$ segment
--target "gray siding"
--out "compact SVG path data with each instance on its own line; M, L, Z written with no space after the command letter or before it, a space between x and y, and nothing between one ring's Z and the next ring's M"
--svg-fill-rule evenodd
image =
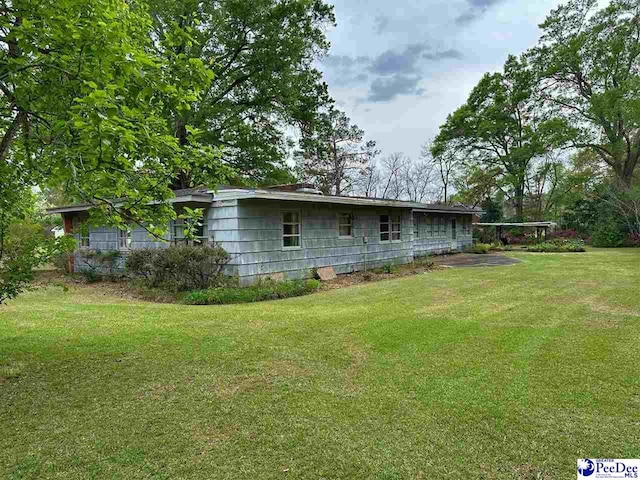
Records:
M313 268L332 266L338 274L383 266L390 263L399 264L410 262L416 257L463 248L472 243L471 233L466 233L462 228L464 215L435 215L413 212L407 208L371 207L246 199L236 200L214 201L206 213L209 236L233 257L226 273L239 276L242 284L247 284L261 277L282 273L289 278L306 277ZM301 230L301 248L284 248L282 241L282 214L286 211L300 212ZM118 230L114 227L99 227L90 230L90 249L105 251L118 249ZM395 215L401 215L401 239L397 241L380 241L380 215ZM132 231L132 249L145 248L161 248L170 244L151 237L141 226ZM341 212L353 215L353 234L351 238L340 238L338 231L338 216ZM425 218L446 218L446 233L429 235ZM451 220L454 216L458 221L457 240L451 240ZM419 226L418 236L414 239L414 216Z

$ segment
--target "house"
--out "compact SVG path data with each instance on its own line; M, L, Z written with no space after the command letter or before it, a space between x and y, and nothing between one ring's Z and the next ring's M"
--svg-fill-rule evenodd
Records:
M172 201L178 212L186 206L205 209L204 221L195 241L203 243L216 242L232 256L227 273L239 276L241 284L249 284L259 277L272 276L295 278L307 276L311 269L330 266L339 274L392 264L407 263L420 256L462 249L472 243L472 216L478 210L461 207L393 200L339 196L324 196L310 185L299 184L258 189L227 187L214 191L204 188L177 190ZM78 255L85 249L102 251L119 250L123 253L140 248L161 248L167 245L186 241L181 220L173 221L164 242L152 237L141 226L122 231L114 227L80 228L87 215L90 204L51 208L49 212L63 215L65 232L77 235Z

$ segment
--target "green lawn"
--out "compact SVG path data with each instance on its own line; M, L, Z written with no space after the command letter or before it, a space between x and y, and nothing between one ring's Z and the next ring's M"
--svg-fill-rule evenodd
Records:
M574 479L578 457L640 458L640 250L622 250L592 250L585 254L510 254L524 260L516 266L446 270L275 302L246 305L198 307L123 301L86 288L37 290L0 309L0 478L121 479L287 478Z

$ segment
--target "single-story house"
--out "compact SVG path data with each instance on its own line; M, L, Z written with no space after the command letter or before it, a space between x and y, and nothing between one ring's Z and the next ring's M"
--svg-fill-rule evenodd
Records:
M418 257L433 253L461 250L472 243L472 216L478 210L464 207L393 200L342 196L325 196L305 183L259 189L227 187L214 190L199 188L176 191L172 202L179 213L184 206L201 208L205 211L203 224L195 242L219 244L232 256L227 273L239 276L241 284L248 284L258 278L275 275L286 278L299 278L309 275L311 269L331 266L339 274L392 264L407 263ZM163 242L150 236L144 228L137 226L129 230L120 230L114 227L81 228L91 206L86 203L49 209L49 213L58 213L63 216L65 232L77 236L78 256L85 249L104 251L120 250L125 257L128 251L141 248L161 248L173 243L185 242L182 220L173 221Z

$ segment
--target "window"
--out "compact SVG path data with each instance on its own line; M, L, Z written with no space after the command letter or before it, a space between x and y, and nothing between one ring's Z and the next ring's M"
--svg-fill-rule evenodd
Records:
M80 248L90 248L90 236L88 227L86 222L81 221L78 217L73 217L73 232L77 243Z
M125 250L126 249L130 249L132 243L131 234L130 230L126 229L127 230L119 230L119 249Z
M390 240L390 215L380 215L380 241L382 242Z
M172 243L176 244L199 245L206 245L209 241L207 224L206 223L206 213L205 216L195 224L192 232L193 234L193 238L187 238L186 232L189 228L189 220L179 218L173 221L171 225L171 237Z
M432 218L430 217L426 217L425 222L426 220L426 236L428 237L432 237L433 235L433 227Z
M395 215L393 216L392 217L392 228L391 237L392 241L400 241L401 239L401 216L399 215Z
M416 240L420 238L420 216L416 215L415 214L413 218L414 226L414 240Z
M447 229L446 220L445 218L440 218L440 236L442 237L446 237L447 233Z
M301 244L300 223L300 212L284 212L282 216L282 234L283 248L300 248Z
M457 240L457 223L456 218L452 218L451 221L451 238L455 240L456 238Z
M351 238L353 235L353 218L352 214L344 213L346 214L338 214L338 222L339 238Z

